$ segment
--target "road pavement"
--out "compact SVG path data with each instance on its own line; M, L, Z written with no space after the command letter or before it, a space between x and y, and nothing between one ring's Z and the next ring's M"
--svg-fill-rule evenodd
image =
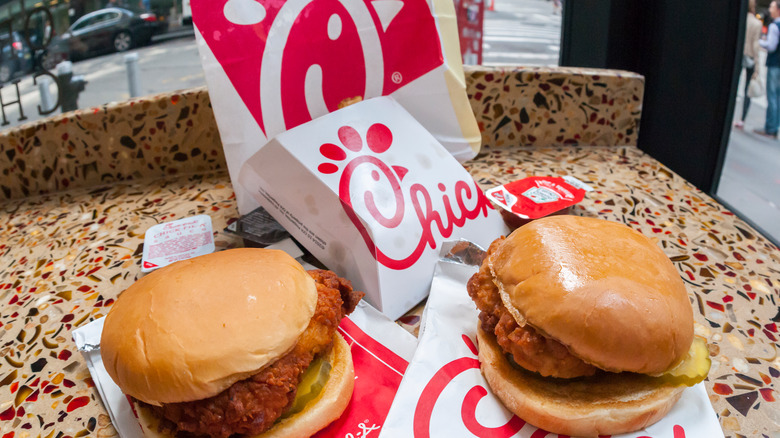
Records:
M201 86L206 84L192 28L177 28L166 34L155 37L150 45L138 48L122 53L113 53L72 63L74 75L82 75L87 83L84 91L78 96L78 108L87 108L130 99L130 93L125 55L137 53L141 89L140 96L144 96L164 92ZM25 120L20 120L19 105L8 103L17 100L16 90L12 84L4 84L0 90L0 94L5 104L4 111L9 124L0 126L0 130L47 117L38 113L38 107L41 103L41 93L30 74L20 79L19 85L19 96ZM56 100L57 86L52 82L48 88L51 95ZM0 114L0 124L4 120Z
M522 65L531 66L558 65L561 33L561 14L554 14L552 0L494 0L494 10L490 11L486 5L483 33L483 65ZM489 6L491 0L485 0Z

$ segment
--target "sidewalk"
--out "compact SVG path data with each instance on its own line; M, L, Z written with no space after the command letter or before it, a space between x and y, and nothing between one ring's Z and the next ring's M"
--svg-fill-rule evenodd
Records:
M99 106L108 102L121 101L130 98L128 82L127 65L124 59L127 54L138 53L139 57L138 63L141 79L141 95L148 95L160 92L201 86L206 84L194 39L194 31L192 26L172 25L167 32L154 36L150 45L133 48L130 52L104 54L73 63L73 75L82 75L87 81L86 89L79 95L78 102L80 108L85 108ZM20 120L19 104L10 104L3 109L9 124L0 126L0 131L49 116L39 114L37 108L41 103L40 87L34 84L32 73L20 78L18 86L19 94L17 98L15 86L6 84L0 91L0 95L5 103L20 100L26 119ZM52 81L49 86L49 96L55 96L59 92L57 87ZM61 114L59 108L55 114Z
M194 36L194 27L191 25L182 25L176 24L174 25L170 25L166 32L153 36L151 40L153 43L165 41L173 39L181 38L186 37L190 37Z
M754 133L752 129L763 129L767 105L765 97L752 99L743 130L732 128L717 194L743 217L757 225L766 236L780 243L780 141L764 137ZM734 122L741 118L744 95L744 72L743 72L734 108Z
M553 15L553 2L540 0L496 0L492 11L485 7L483 31L483 65L499 66L504 65L558 65L561 33L561 14Z

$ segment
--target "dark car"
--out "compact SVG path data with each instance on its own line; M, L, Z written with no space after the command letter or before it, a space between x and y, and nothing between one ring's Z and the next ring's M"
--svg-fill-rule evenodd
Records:
M112 51L123 52L134 47L148 44L154 34L164 31L167 27L167 22L158 18L153 12L135 12L122 8L107 8L92 12L83 16L73 23L67 31L53 40L50 50L53 53L68 53L71 59L77 59Z
M33 67L33 58L32 53L27 43L19 32L15 31L11 33L0 33L0 84L4 83L17 76L25 74L31 71Z

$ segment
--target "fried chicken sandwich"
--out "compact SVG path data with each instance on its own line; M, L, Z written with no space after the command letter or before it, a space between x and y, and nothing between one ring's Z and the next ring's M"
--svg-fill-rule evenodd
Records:
M705 379L710 363L705 340L694 337L693 313L685 286L673 264L653 241L624 225L600 219L571 216L553 216L536 220L493 242L479 271L468 282L468 292L480 310L478 336L481 369L490 387L508 409L526 421L550 432L573 436L611 435L640 430L660 420L680 398L683 389Z
M131 399L146 436L204 436L225 438L231 436L287 437L312 435L340 416L349 402L353 389L354 373L350 348L336 330L340 320L354 309L363 294L352 290L351 283L328 271L305 271L299 263L282 251L259 249L232 249L178 262L155 271L137 281L121 294L106 318L101 341L102 358L109 375Z

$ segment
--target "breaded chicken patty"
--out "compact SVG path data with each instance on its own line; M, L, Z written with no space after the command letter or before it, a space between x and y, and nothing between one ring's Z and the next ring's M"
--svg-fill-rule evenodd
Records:
M555 340L544 336L527 323L521 327L515 320L503 304L487 263L483 263L480 269L468 282L467 290L480 312L479 319L483 330L496 336L497 342L504 352L510 354L517 364L528 370L537 372L542 375L564 378L570 378L595 374L597 368L572 355L566 346ZM496 239L488 249L488 257L496 250L502 239Z
M315 280L318 296L315 312L308 326L291 351L250 378L237 382L227 389L213 397L196 401L165 404L161 406L146 405L162 419L161 426L171 431L185 432L197 436L207 436L225 438L235 434L257 435L270 428L273 424L293 403L302 374L317 355L329 351L332 345L332 336L342 318L352 312L364 294L353 290L351 283L330 271L313 270L307 272Z

